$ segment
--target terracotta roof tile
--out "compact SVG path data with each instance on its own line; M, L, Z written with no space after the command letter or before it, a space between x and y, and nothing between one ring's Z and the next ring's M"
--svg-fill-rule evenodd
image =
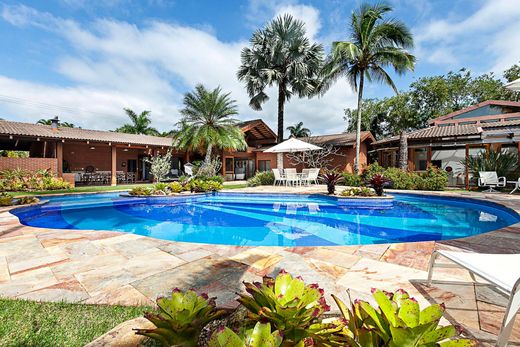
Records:
M325 145L346 146L350 146L355 144L356 137L356 133L342 133L338 134L322 135L307 137L309 138L299 138L304 141L308 141L318 145ZM373 141L374 139L372 135L369 131L361 131L361 139L363 140L367 138L367 137Z
M59 127L57 131L48 125L42 125L27 123L7 121L0 121L0 134L19 136L26 136L43 138L48 139L56 139L104 142L110 142L124 144L163 146L171 146L172 142L172 138L143 135L120 133L108 131L91 130L78 128Z

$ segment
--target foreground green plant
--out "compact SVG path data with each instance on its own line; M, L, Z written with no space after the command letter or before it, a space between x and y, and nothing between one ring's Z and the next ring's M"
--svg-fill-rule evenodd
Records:
M251 178L247 181L247 186L252 187L264 185L273 185L274 183L274 173L271 171L266 171L264 172L258 172Z
M375 196L375 195L374 191L370 188L366 187L351 187L353 188L348 188L344 190L340 193L341 196L346 197L356 196L367 197Z
M516 153L491 149L488 151L483 151L475 156L471 156L466 159L461 161L462 164L468 166L470 172L477 174L482 171L495 171L499 177L506 176L518 168L518 154Z
M223 327L213 334L209 342L209 347L276 347L280 346L283 340L282 334L277 330L271 333L271 327L270 323L265 323L257 322L253 329L250 329L245 332L244 336L240 336L227 327Z
M145 317L157 327L153 329L136 329L136 333L142 335L152 338L160 342L165 346L172 346L193 347L197 346L198 338L204 326L213 320L225 314L225 310L217 310L214 298L209 299L207 295L199 295L192 290L184 292L174 288L171 298L159 297L156 302L160 311L158 314L150 313L146 313Z
M351 302L350 308L336 296L332 295L347 323L346 329L342 331L346 336L349 346L358 347L426 347L434 346L453 347L475 346L477 342L465 339L451 339L460 336L460 332L455 326L445 326L439 327L439 322L445 310L444 305L437 304L429 306L421 310L416 300L412 298L403 290L399 290L394 293L384 292L380 290L373 289L373 296L379 307L375 308L367 302L358 300Z
M152 193L153 189L151 189L147 187L142 187L138 186L140 187L135 187L130 190L129 193L130 195L141 196L150 196Z
M14 169L12 170L6 170L0 171L0 191L22 191L45 190L51 190L68 189L72 188L71 184L60 178L55 177L51 171L47 170L41 170L31 171L20 169Z
M253 321L268 321L284 335L285 339L295 342L300 341L308 337L319 337L323 329L334 328L330 325L313 325L318 322L317 318L330 309L325 300L323 290L316 284L306 285L300 277L294 278L289 274L282 270L275 279L265 276L262 283L250 283L244 282L247 294L240 294L238 301L249 310L249 319Z

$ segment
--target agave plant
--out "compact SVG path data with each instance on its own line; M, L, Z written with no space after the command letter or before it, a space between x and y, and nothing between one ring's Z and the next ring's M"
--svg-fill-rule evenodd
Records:
M257 322L253 329L250 329L246 331L243 337L237 334L230 329L226 327L219 328L211 337L209 343L209 347L276 347L280 346L283 340L282 334L277 330L271 333L271 327L270 323Z
M209 322L218 318L225 314L225 310L217 310L214 298L210 298L205 294L199 295L192 290L183 292L176 288L173 291L171 298L159 297L156 302L160 311L158 314L150 313L146 313L145 317L157 327L150 329L136 329L136 333L142 335L155 339L165 346L172 346L193 347L197 346L198 338L202 330Z
M322 181L327 185L328 194L331 195L335 193L335 186L339 183L344 180L344 178L342 174L336 171L326 171L321 177Z
M244 282L248 294L240 294L239 302L249 310L249 318L253 321L268 321L285 336L284 345L294 345L298 343L305 343L322 341L332 339L331 332L342 330L343 324L339 321L328 323L322 323L318 320L323 313L330 310L324 297L323 289L319 288L317 284L306 285L301 277L294 278L282 269L275 279L265 276L262 282L249 283Z
M391 181L383 176L382 174L377 174L373 176L367 181L367 185L373 188L378 196L382 196L384 191L384 188L389 186L391 183Z
M401 346L414 347L428 347L432 346L457 347L475 346L477 342L466 339L452 339L460 336L460 331L454 326L445 326L439 327L439 322L445 310L444 305L438 304L432 305L421 310L417 301L409 296L404 290L399 290L393 293L372 289L373 296L378 305L376 309L367 302L358 300L351 302L350 308L337 297L332 295L338 306L344 318L348 322L346 327L343 331L346 335L348 345L354 347L397 347Z

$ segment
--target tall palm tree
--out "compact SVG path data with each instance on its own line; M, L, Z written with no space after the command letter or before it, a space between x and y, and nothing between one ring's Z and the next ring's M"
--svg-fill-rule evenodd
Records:
M365 77L369 83L373 80L390 85L397 94L397 89L389 74L384 70L388 67L392 67L399 76L409 70L414 70L415 57L406 50L413 47L413 38L410 31L403 22L393 19L385 19L384 15L392 11L392 7L386 4L362 4L359 9L352 13L349 29L350 33L350 41L340 41L332 43L332 51L324 67L324 81L321 87L323 93L330 85L341 77L345 77L358 94L357 109L356 148L355 171L359 172L360 139L362 102Z
M311 134L311 130L303 126L303 122L300 122L292 126L286 127L289 132L291 137L309 137Z
M238 109L235 100L230 98L230 93L222 93L220 86L212 90L207 90L204 86L200 84L196 86L194 91L186 94L183 100L184 108L181 110L182 118L179 124L181 130L174 135L173 140L176 147L185 150L199 150L205 152L205 158L204 163L208 166L211 162L211 157L213 148L238 150L247 148L244 135L237 125L239 121L231 116L238 115Z
M265 92L266 88L274 85L278 86L278 116L277 139L279 143L283 141L284 129L284 104L294 95L301 97L308 97L314 95L319 84L319 76L323 61L323 47L319 44L311 43L307 37L304 22L294 19L289 13L274 19L263 29L256 31L250 39L250 46L243 49L241 53L241 65L237 74L239 80L245 82L247 91L250 97L250 106L255 110L261 110L263 105L269 98Z
M137 115L132 109L126 108L124 110L131 121L131 124L128 123L115 130L117 132L135 134L154 135L158 135L159 133L154 127L150 127L151 121L150 117L151 111L144 111Z
M45 125L51 125L53 120L54 119L39 119L36 124ZM57 126L64 127L74 128L74 124L73 123L65 122L59 122Z

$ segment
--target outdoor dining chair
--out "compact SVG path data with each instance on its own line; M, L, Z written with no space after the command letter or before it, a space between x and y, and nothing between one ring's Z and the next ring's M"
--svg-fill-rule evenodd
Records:
M460 252L439 250L433 253L430 262L427 283L429 287L432 282L433 271L434 267L454 267L459 266L464 268L469 271L475 281L475 275L487 281L509 297L508 305L507 306L495 347L506 347L512 331L516 316L520 308L520 268L518 265L520 262L520 254L491 254ZM435 263L440 256L444 257L456 264Z

